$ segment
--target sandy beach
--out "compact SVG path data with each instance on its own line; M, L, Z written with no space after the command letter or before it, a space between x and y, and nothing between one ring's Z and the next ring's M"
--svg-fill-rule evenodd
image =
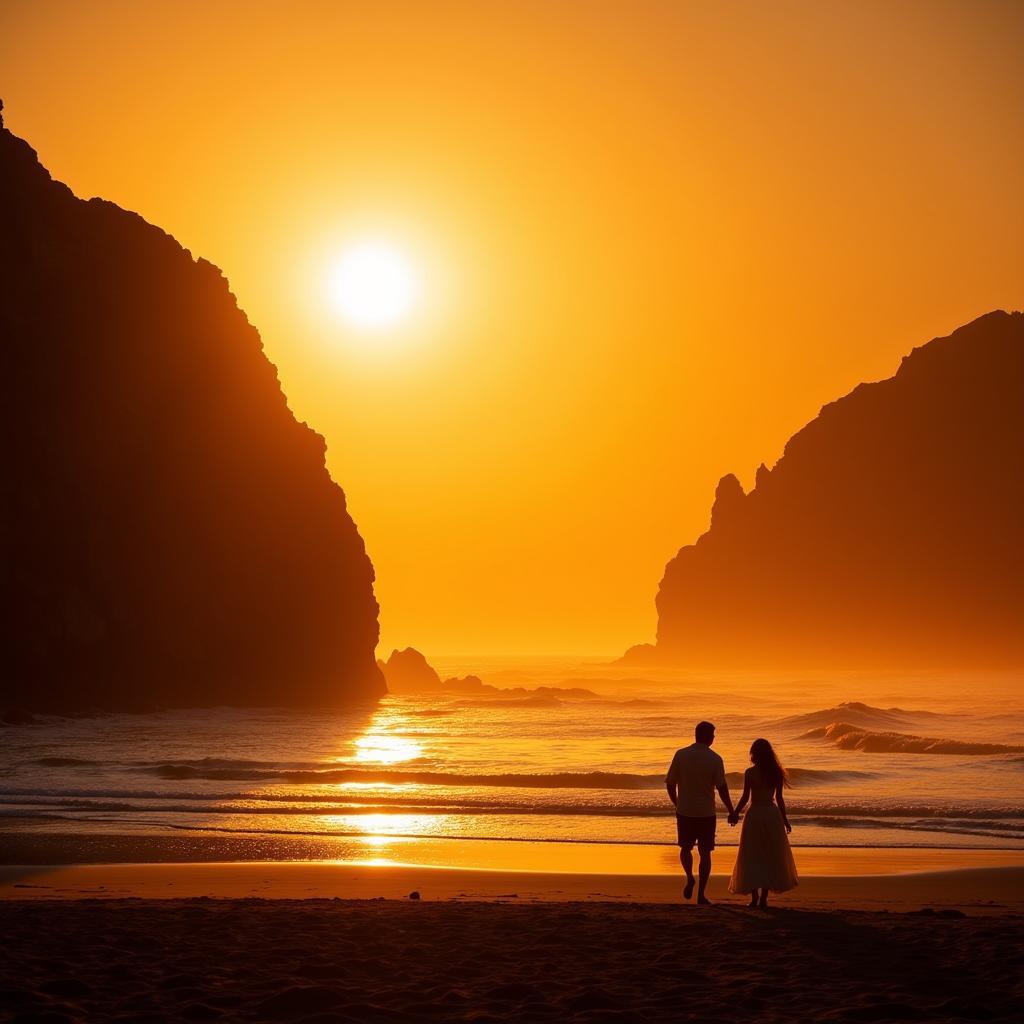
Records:
M744 899L727 893L725 874L715 874L708 889L716 904L705 909L681 901L679 878L664 874L605 874L449 869L426 866L300 862L110 863L0 867L1 1019L27 1022L199 1020L340 1022L565 1020L576 1021L892 1021L1017 1020L1024 974L1024 866L993 866L999 851L977 851L977 867L882 874L808 875L766 912L746 909Z
M0 866L0 900L55 900L215 898L394 900L418 891L422 901L471 900L534 902L607 901L652 904L682 904L680 873L617 873L446 868L422 864L312 862L231 862L212 859L196 863L110 863ZM803 874L799 887L772 900L779 908L905 912L922 910L991 915L1024 914L1024 867L1019 856L1009 851L964 851L957 854L958 867L941 868L941 858L921 856L921 851L888 851L890 869L897 853L907 853L902 870L871 874L863 871L874 851L844 851L847 874L813 873L816 863L837 863L834 851L800 851ZM710 897L724 906L742 907L746 898L728 893L729 851L721 851L708 890Z
M960 917L955 910L901 913L780 909L758 912L725 903L709 908L608 902L527 904L522 901L205 899L10 901L0 914L0 982L4 1019L18 1022L202 1020L341 1022L370 1021L874 1021L1019 1020L1024 920L1019 915Z
M0 333L5 349L7 589L0 710L0 1024L434 1024L1024 1022L1024 278L1021 273L1024 2L951 3L273 2L8 2L0 5Z

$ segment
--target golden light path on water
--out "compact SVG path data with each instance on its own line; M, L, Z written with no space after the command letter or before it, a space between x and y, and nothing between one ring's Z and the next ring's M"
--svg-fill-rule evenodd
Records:
M497 678L513 685L469 697L461 693L388 696L372 709L303 715L274 709L177 712L103 723L64 720L5 738L0 797L35 832L160 836L172 830L174 843L229 842L262 858L319 859L368 865L505 870L604 875L679 874L674 825L662 782L667 757L682 741L697 711L720 726L716 748L725 760L735 800L752 736L770 736L797 777L789 798L799 870L809 874L858 874L1020 864L1021 851L1019 676L932 677L694 678L684 692L678 682L565 675L564 667L544 667ZM842 749L817 734L821 726L854 714L879 736L933 735L970 744L1008 744L1007 753L926 754ZM740 833L719 816L715 872L729 872ZM561 683L554 698L529 687ZM51 761L71 755L75 763L59 770Z
M534 784L517 789L517 775L529 775L534 766L547 766L553 778L591 768L614 775L620 764L652 778L671 736L662 736L665 696L652 690L645 700L624 704L621 715L639 717L624 736L606 699L599 715L581 714L581 704L566 701L549 706L517 705L515 717L504 706L469 701L444 703L444 698L388 698L354 736L337 737L335 761L359 770L365 776L332 785L343 804L327 811L312 827L347 837L379 863L468 860L504 863L545 870L560 859L579 867L584 861L605 871L621 871L627 862L665 870L677 862L674 847L625 854L624 846L664 841L648 809L647 787L580 791L555 781L551 789ZM813 750L819 772L836 776L833 787L869 786L883 797L884 772L874 771L848 782L843 779L844 755ZM738 728L726 720L722 747L730 765L743 764L745 751L733 734L752 727L744 720ZM812 846L832 838L809 813L800 821L817 829L807 838ZM897 840L914 842L891 816L871 825L877 830L887 826ZM431 781L394 781L389 775L425 771ZM797 795L811 806L821 801L811 781ZM722 827L720 843L734 846L738 835ZM491 781L481 793L478 782L507 776L503 786ZM552 733L550 719L562 717L564 730ZM762 713L766 718L791 709L788 705ZM466 849L454 850L459 841L472 841ZM596 806L589 817L576 808ZM567 850L553 848L554 841L571 845ZM542 836L550 842L533 845L530 840ZM806 700L828 701L816 693ZM493 845L503 840L508 851Z
M368 764L387 765L407 762L419 758L423 752L422 746L413 740L384 732L369 731L355 741L355 759L359 762Z
M1013 768L1007 758L981 763L978 757L934 758L851 753L802 734L808 725L854 712L877 720L880 729L895 715L919 732L958 728L956 735L980 741L1011 740L1019 701L994 682L984 718L960 702L938 701L932 687L910 679L810 681L797 693L791 680L782 695L764 679L713 680L681 697L672 683L573 678L554 698L520 686L468 698L462 693L388 696L367 714L324 719L320 761L310 760L308 778L282 777L241 800L233 795L214 824L260 833L323 837L323 854L368 866L412 865L607 874L677 872L679 861L661 781L666 753L680 743L693 705L720 722L722 752L736 788L752 734L777 735L788 762L799 773L790 804L796 806L801 863L825 870L875 871L879 864L914 864L914 855L893 848L1008 846L1018 835L1002 823L1015 805ZM739 834L720 822L716 868L728 870ZM310 739L299 732L283 738L278 760L285 765ZM526 678L518 670L508 681L550 684L549 674ZM871 853L826 853L826 849L871 847ZM969 800L959 776L969 772ZM864 694L870 703L841 703Z
M416 841L408 834L432 835L441 832L449 816L392 812L376 812L328 816L325 821L334 827L360 833L356 841L383 852L393 844ZM401 727L407 724L404 717L383 709L378 711L364 733L353 741L354 761L365 766L389 766L419 760L424 754L424 747L415 740L400 734ZM339 789L383 789L392 790L416 788L415 784L407 783L349 781L339 784ZM385 856L359 860L362 864L379 865L395 863Z

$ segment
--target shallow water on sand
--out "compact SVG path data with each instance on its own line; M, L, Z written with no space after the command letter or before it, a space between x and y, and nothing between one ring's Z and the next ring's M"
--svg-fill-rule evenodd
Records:
M502 692L392 696L371 707L331 713L218 709L44 720L5 728L0 764L0 833L8 840L31 833L144 835L328 836L352 838L351 857L406 855L417 839L511 840L544 843L668 845L674 843L674 824L661 779L675 749L691 741L693 722L706 717L718 725L717 744L737 793L751 740L761 735L773 740L794 781L788 796L794 845L1024 849L1024 716L1019 675L701 675L633 671L580 661L435 659L443 676L475 672ZM739 833L719 821L718 844L735 844ZM561 693L533 693L537 686L561 687Z

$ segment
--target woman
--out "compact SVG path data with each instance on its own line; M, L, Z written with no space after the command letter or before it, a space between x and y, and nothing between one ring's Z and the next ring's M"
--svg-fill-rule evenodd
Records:
M787 775L768 740L759 737L750 748L751 767L745 771L743 793L736 810L738 815L750 801L750 808L743 820L737 859L729 886L730 892L751 894L749 907L767 908L768 891L781 892L790 890L798 884L797 872L787 835L792 829L786 813L783 791L789 784Z

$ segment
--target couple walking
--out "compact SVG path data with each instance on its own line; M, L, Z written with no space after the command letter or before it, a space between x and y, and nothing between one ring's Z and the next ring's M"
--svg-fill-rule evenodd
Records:
M781 892L794 888L799 882L787 834L792 830L786 812L783 790L789 781L768 740L756 739L750 750L751 767L745 771L743 794L735 809L730 796L722 758L710 749L715 737L715 726L704 720L696 726L694 744L676 751L665 778L668 794L676 808L677 830L681 864L686 874L684 898L691 899L695 885L692 848L696 844L699 855L697 884L698 904L710 904L705 893L711 870L711 852L715 847L715 789L729 813L729 825L736 826L749 799L750 807L743 821L735 867L729 885L731 892L750 894L750 906L767 907L768 891Z

